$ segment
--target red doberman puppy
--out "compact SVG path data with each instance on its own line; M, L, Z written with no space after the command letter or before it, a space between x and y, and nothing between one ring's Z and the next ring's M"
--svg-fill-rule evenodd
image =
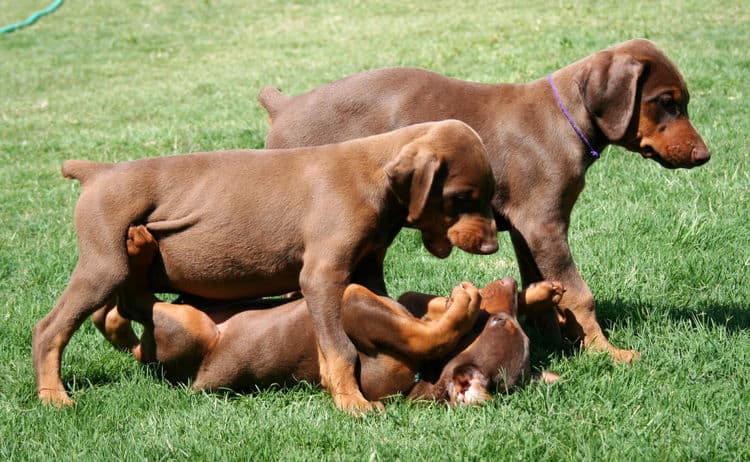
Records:
M365 397L373 401L399 393L411 398L443 400L453 403L476 403L488 399L492 390L510 390L529 377L529 341L516 318L519 304L549 307L559 300L563 290L558 284L544 282L530 287L520 294L512 277L493 282L481 291L466 281L453 289L450 299L415 293L404 294L399 303L376 294L360 285L350 284L345 290L342 303L342 317L345 331L357 348L359 357L358 379ZM115 346L131 351L139 361L160 363L170 380L191 383L192 389L215 391L220 389L245 390L276 384L287 384L301 380L316 382L321 380L313 322L303 298L271 308L254 310L244 301L202 310L190 305L160 302L150 291L147 275L158 245L143 225L129 228L127 245L132 276L122 288L117 308L98 312L93 318L96 325ZM131 312L147 315L140 341L120 312L126 315ZM548 382L553 375L547 372L542 378Z
M469 252L484 254L497 251L497 234L490 204L495 186L483 144L474 130L464 123L453 120L411 126L380 135L327 146L273 151L227 151L152 158L116 164L69 160L62 165L63 175L81 181L82 189L75 215L80 256L69 282L54 308L34 329L32 349L40 400L60 406L72 403L63 386L59 371L63 349L79 325L98 308L113 303L116 291L130 278L124 239L130 224L143 224L160 240L160 252L151 274L154 291L172 291L219 300L261 297L302 289L322 354L321 371L338 408L359 414L379 404L368 402L359 391L355 377L356 349L346 335L341 320L341 299L349 282L373 287L369 261L381 261L398 231L405 225L421 230L425 247L437 257L447 257L454 245Z
M562 324L552 313L537 322L552 328L551 333L559 337L561 324L569 338L582 341L585 347L608 350L615 360L630 362L638 353L613 347L606 339L596 319L594 298L577 270L567 243L571 211L584 185L584 175L604 147L613 143L652 159L669 168L697 166L709 161L709 151L687 116L689 96L684 79L670 59L651 42L637 38L604 50L554 72L549 76L526 84L480 84L453 79L420 69L389 68L360 73L291 98L270 87L263 89L258 99L268 112L271 124L265 147L272 148L322 144L378 133L414 123L449 118L461 119L477 130L486 145L497 184L493 203L498 229L510 231L524 286L543 279L560 281L567 289L560 304Z

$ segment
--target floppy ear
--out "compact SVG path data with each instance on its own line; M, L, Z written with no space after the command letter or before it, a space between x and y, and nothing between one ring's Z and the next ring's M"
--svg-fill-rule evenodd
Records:
M589 61L587 68L583 72L580 89L585 106L589 113L593 115L599 128L609 140L614 141L620 140L624 136L633 116L635 109L638 82L644 68L644 64L628 54L605 51L597 54Z
M390 181L394 191L401 202L408 205L408 213L407 222L412 223L419 219L425 207L435 176L440 166L440 162L433 152L426 148L417 146L411 143L402 148L398 155L386 164L384 170Z

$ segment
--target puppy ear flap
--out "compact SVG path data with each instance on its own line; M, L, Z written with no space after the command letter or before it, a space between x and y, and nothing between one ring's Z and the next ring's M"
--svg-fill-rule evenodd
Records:
M425 207L432 185L441 163L435 154L429 149L411 143L402 148L398 155L386 164L384 169L394 191L401 202L408 205L408 212L407 222L412 223L420 218Z
M605 136L613 142L622 139L634 115L636 102L635 100L638 93L638 82L644 70L644 64L632 56L628 54L603 51L592 57L583 73L582 78L579 84L584 104L589 113L594 116L598 126Z

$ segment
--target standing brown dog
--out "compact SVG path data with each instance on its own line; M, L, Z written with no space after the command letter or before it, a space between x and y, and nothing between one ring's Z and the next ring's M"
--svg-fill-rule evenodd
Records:
M115 164L68 160L62 167L64 176L80 180L83 188L75 212L80 257L70 280L54 309L33 329L33 356L40 400L58 405L71 404L59 376L62 351L81 322L98 308L110 303L130 276L124 238L131 223L142 224L159 239L160 254L153 268L153 287L209 298L228 300L247 297L260 297L301 289L307 302L322 354L321 371L338 408L354 412L373 408L358 389L354 370L357 352L342 328L340 308L343 293L350 281L367 285L373 278L368 262L382 260L388 247L402 226L409 225L422 231L423 243L437 257L446 257L454 245L473 253L493 253L497 248L497 237L490 204L495 185L483 145L477 134L466 124L453 120L412 126L381 135L325 146L275 151L228 151L153 158Z
M476 129L486 144L496 180L496 190L493 205L499 230L510 230L524 285L544 279L560 281L567 290L560 304L562 314L559 318L569 338L582 341L585 347L608 350L616 360L631 361L638 353L615 348L607 341L596 319L594 298L576 268L568 246L568 228L572 208L584 186L584 173L607 144L616 144L653 159L668 168L697 166L709 161L709 152L688 118L687 108L689 97L686 85L676 66L652 42L636 39L614 46L554 72L550 77L525 84L492 85L464 82L419 69L393 68L376 70L354 75L295 97L287 97L270 87L262 90L259 99L268 112L272 124L265 145L270 148L323 144L386 131L413 123L450 118L461 119ZM558 319L551 313L539 322L554 327L559 337Z

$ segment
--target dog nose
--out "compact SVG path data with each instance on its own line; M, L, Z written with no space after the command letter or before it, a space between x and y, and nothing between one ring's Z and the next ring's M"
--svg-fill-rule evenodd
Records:
M515 279L512 277L508 276L501 279L501 283L504 285L509 285L511 286L513 291L517 291L517 283Z
M695 165L702 165L709 161L710 157L710 153L704 144L700 146L693 147L692 154L692 160Z
M497 251L499 246L498 247L498 243L497 239L493 239L488 241L483 242L481 246L480 247L480 252L483 254L491 254Z

